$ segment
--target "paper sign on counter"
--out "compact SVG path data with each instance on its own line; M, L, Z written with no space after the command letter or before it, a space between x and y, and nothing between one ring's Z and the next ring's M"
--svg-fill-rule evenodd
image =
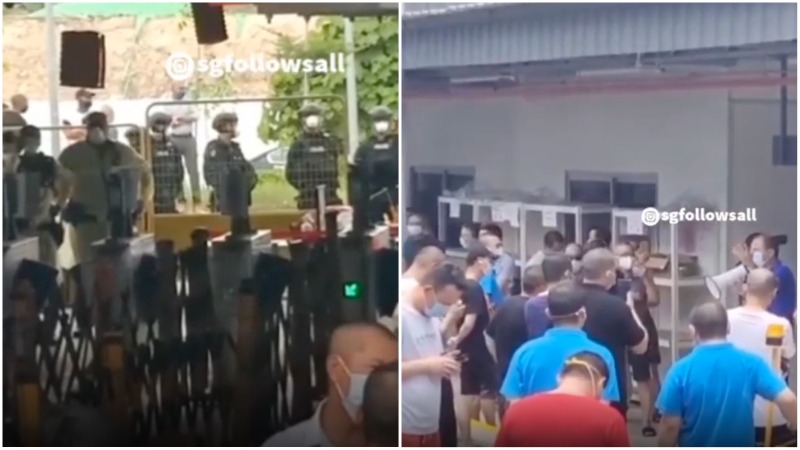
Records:
M494 222L501 222L505 220L504 214L504 210L502 205L492 205L491 208L491 221Z
M449 210L449 218L458 219L460 218L460 203L452 200L447 203Z
M509 222L510 226L517 228L520 226L519 221L520 210L519 205L515 204L510 204L503 207L503 214L504 220Z
M557 211L548 209L544 209L542 212L542 226L548 228L558 228Z
M643 229L643 225L641 219L641 215L637 214L632 214L627 216L626 221L626 233L630 235L639 235L644 234Z

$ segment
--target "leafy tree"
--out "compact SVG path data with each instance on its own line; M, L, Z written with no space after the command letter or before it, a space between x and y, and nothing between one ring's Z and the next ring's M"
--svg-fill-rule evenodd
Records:
M363 137L369 125L368 113L374 106L385 105L397 112L398 104L398 22L396 17L369 18L354 19L354 33L358 104L359 127ZM298 58L327 59L331 53L345 52L344 33L344 20L340 18L322 20L314 30L310 30L306 41L292 39L283 35L278 36L278 58ZM337 95L343 100L333 99L320 100L326 111L326 128L343 139L347 132L346 73L309 73L308 77L309 95ZM265 142L278 141L287 146L295 140L301 128L298 113L301 101L268 104L258 133ZM281 72L272 76L272 92L275 97L301 96L303 92L303 74Z

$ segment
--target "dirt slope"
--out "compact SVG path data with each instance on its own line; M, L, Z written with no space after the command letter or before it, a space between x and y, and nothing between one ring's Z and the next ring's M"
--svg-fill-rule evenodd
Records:
M193 25L190 18L165 18L142 21L137 31L137 22L134 18L124 17L105 19L67 19L59 22L58 32L70 30L94 30L105 34L107 62L106 89L98 91L98 98L135 98L159 96L168 91L170 82L164 70L164 61L172 52L183 51L193 55L203 54L207 57L219 57L227 55L242 57L261 53L267 58L275 53L276 33L302 37L305 27L304 20L298 16L290 15L274 16L269 24L265 16L257 15L240 16L228 15L226 19L229 38L227 42L201 48L196 42ZM33 99L47 99L46 31L44 20L17 16L3 18L3 98L6 102L13 94L22 93ZM244 96L265 95L269 93L269 82L265 75L253 76L236 75L236 94ZM60 99L73 99L74 88L60 88Z

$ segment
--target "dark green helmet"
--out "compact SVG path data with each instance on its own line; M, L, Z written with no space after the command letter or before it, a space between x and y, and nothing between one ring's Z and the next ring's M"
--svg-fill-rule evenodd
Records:
M218 114L213 118L212 123L212 127L215 131L220 132L227 130L229 126L238 124L238 116L234 113L227 112L223 112Z
M163 112L155 112L149 116L148 121L148 127L151 129L157 129L162 130L166 129L170 125L172 121L172 117L168 114Z
M369 114L373 121L391 121L394 116L392 112L388 107L384 106L377 106L370 110Z
M322 108L319 104L310 102L303 105L300 109L299 114L301 118L312 115L318 115L320 116L324 113Z

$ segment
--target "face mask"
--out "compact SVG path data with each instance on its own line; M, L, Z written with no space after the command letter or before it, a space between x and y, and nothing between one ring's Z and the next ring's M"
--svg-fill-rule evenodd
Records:
M354 423L358 418L358 413L363 403L364 390L368 375L364 374L352 373L341 359L339 360L348 375L350 381L347 395L345 396L340 386L336 382L336 387L343 401L343 406L351 419Z
M460 244L462 248L468 248L468 247L470 243L466 238L461 237L459 240L459 244Z
M40 141L26 141L23 146L23 150L27 152L35 152L39 149L40 145Z
M571 263L571 265L573 273L576 273L580 271L581 267L581 261L577 260L572 260Z
M184 98L187 92L181 91L178 92L174 93L173 98L176 100L180 100Z
M629 256L621 256L619 259L619 268L623 271L629 271L632 269L633 265L633 257Z
M100 129L94 128L89 130L87 137L88 142L92 144L98 145L104 143L107 138L104 131Z
M756 266L761 267L763 267L766 263L766 258L763 252L761 251L754 251L752 257L753 262Z
M307 116L305 120L305 124L307 128L311 129L315 129L319 126L320 122L320 118L317 116Z
M422 229L421 225L408 225L407 228L409 235L417 235L421 234L422 230Z
M92 102L90 101L79 101L79 103L78 104L80 109L86 110L90 109L92 105Z
M14 165L16 164L17 159L17 155L12 153L4 153L3 156L3 164L5 169L8 170L12 170Z
M378 121L380 122L375 122L374 127L375 131L378 133L387 133L389 130L389 123L384 121Z

